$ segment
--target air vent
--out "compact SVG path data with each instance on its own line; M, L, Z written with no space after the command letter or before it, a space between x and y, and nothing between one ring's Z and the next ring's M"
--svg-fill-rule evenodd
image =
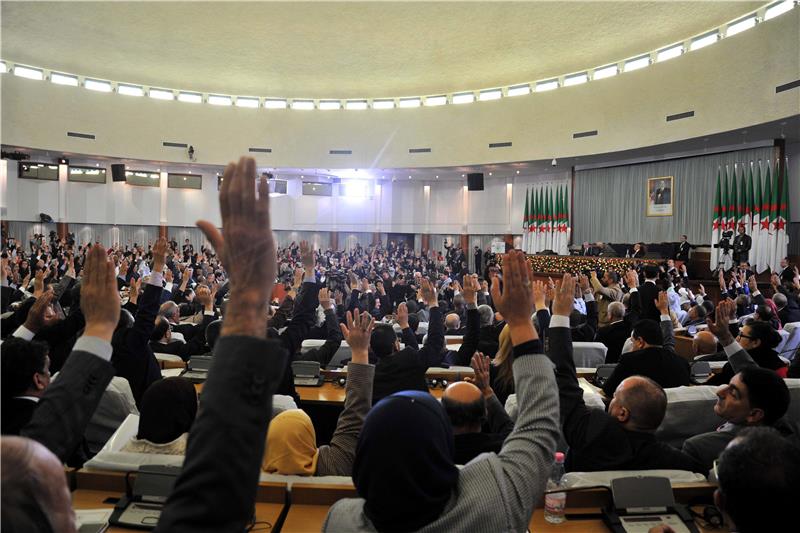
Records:
M272 153L272 149L270 148L265 148L251 147L247 150L252 153Z
M800 87L800 80L796 80L776 87L776 94L782 92L793 89L799 87Z
M489 143L489 148L497 148L510 147L512 146L512 142L497 142L495 143Z
M599 135L597 130L591 130L593 131L589 131L574 133L573 135L573 139L581 138L586 137L595 136Z
M92 134L82 133L76 132L67 132L67 137L71 137L94 140L96 135Z
M352 154L352 150L329 150L329 154L332 155L350 155Z
M666 122L678 120L686 118L694 117L695 114L694 111L687 111L689 112L685 112L666 116Z
M188 144L184 143L170 142L166 142L166 141L161 144L165 147L184 148L188 148Z
M408 149L409 153L429 153L431 152L431 148L412 148Z

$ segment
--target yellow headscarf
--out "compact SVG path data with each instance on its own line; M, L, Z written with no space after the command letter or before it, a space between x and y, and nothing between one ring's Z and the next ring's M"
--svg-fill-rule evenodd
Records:
M313 476L316 470L318 455L315 432L311 419L305 412L299 409L293 409L282 412L272 419L269 426L266 443L267 448L262 461L262 470L268 473L277 473L287 475L300 475Z

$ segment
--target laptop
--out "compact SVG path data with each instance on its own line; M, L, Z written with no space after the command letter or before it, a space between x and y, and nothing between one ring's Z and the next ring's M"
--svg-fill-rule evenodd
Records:
M603 521L613 533L646 533L653 527L664 525L671 527L676 533L699 533L691 514L686 507L675 502L671 484L668 478L647 476L634 476L611 480L611 489L613 497L613 507L605 507L602 511Z
M134 484L116 504L108 523L118 527L148 530L156 527L165 503L173 488L181 469L177 467L156 465L143 465L139 467Z
M292 370L294 377L294 382L295 386L310 386L317 387L323 385L324 379L321 375L321 371L319 362L313 361L296 361L292 363Z
M194 383L202 383L207 379L212 360L212 356L192 356L189 361L187 369L181 373L181 377L187 378Z

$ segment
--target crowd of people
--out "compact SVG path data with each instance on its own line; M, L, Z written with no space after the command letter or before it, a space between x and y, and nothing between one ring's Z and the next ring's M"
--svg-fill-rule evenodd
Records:
M304 241L279 250L271 232L267 181L257 178L252 158L227 166L220 194L222 232L206 220L197 223L210 244L199 249L167 239L125 246L77 245L74 240L40 236L25 245L4 237L2 257L2 528L11 531L73 531L76 527L61 464L80 467L102 446L128 414L139 414L138 432L124 450L185 456L182 470L156 529L164 531L241 531L252 517L259 472L310 476L351 475L359 497L334 503L322 527L326 531L525 531L544 489L560 438L566 442L566 471L673 469L713 475L720 483L714 501L743 532L777 530L789 523L800 486L800 429L787 415L791 396L784 377L800 377L800 357L776 352L783 324L800 321L800 274L790 264L771 278L768 299L745 264L719 276L719 298L690 278L685 263L643 264L624 273L590 271L549 280L535 279L522 252L512 250L501 258L475 248L474 273L467 268L466 251L451 245L442 253L419 253L402 244L358 246L352 251L314 250ZM727 362L709 382L719 385L714 412L725 422L715 431L690 437L679 450L655 437L667 409L666 389L692 383L689 363L675 352L676 330L690 330L696 359ZM330 442L319 443L313 421L299 405L290 362L308 360L328 366L344 341L350 347L344 407ZM617 364L601 388L610 402L604 410L585 405L573 357L574 341L596 341L608 347L604 363ZM183 377L162 378L157 352L189 358L212 354L212 367L199 400L193 384ZM472 365L475 377L448 385L440 402L429 394L428 368ZM114 412L104 403L112 386L129 390L128 407ZM503 407L512 394L518 407L513 420ZM458 350L448 350L446 335L462 336ZM325 341L309 351L301 346L308 338Z

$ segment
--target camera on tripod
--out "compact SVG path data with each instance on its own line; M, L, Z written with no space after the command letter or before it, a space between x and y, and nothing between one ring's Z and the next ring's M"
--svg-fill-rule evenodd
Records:
M731 241L734 232L731 230L727 230L722 233L720 240L718 244L713 244L712 247L715 248L719 248L723 250L723 253L728 253L728 250L732 248Z

